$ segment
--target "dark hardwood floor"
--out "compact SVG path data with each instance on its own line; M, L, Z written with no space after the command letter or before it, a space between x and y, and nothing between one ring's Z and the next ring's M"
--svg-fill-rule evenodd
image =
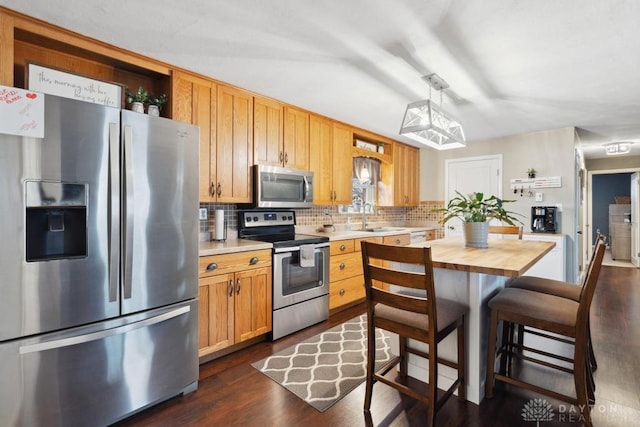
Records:
M120 427L131 426L359 426L366 425L363 413L364 383L324 413L320 413L252 367L251 363L364 312L364 304L332 316L329 320L275 342L265 342L200 366L199 390L189 395L172 399L142 412L118 424ZM640 269L603 266L591 311L592 334L599 367L595 374L596 389L596 404L591 414L595 426L640 426ZM439 413L437 419L437 426L536 426L536 421L524 421L522 415L524 406L534 398L543 398L553 407L553 421L540 421L540 427L581 425L578 412L569 405L544 396L499 384L494 399L485 400L479 405L450 399ZM375 384L373 393L372 414L373 425L385 426L424 426L425 406L381 384ZM571 379L539 370L531 373L541 385L550 383L572 390Z

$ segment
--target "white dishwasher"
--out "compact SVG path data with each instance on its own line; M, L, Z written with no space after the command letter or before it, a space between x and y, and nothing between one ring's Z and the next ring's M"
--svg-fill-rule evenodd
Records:
M420 231L412 231L410 234L410 244L425 242L426 240L426 232L427 231L424 230Z

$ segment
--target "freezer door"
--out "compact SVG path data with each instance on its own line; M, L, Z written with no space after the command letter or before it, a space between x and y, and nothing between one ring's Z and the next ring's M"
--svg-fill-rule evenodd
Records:
M62 332L0 344L0 426L108 426L142 408L182 393L193 391L197 388L198 366L197 343L197 302L194 300L164 308Z
M199 130L196 126L128 111L122 111L122 195L123 214L122 219L122 313L131 313L197 297L198 229L198 180Z
M19 337L76 326L119 315L118 264L109 264L109 253L118 253L119 238L117 225L109 226L110 216L119 210L119 205L109 203L109 174L118 172L119 130L120 113L117 109L46 95L45 100L45 126L43 139L12 136L0 134L0 241L0 342Z

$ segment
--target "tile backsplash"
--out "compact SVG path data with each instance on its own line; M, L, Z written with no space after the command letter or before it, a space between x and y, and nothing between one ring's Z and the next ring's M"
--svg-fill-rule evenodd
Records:
M444 201L423 201L419 206L411 208L397 207L376 207L376 214L367 214L367 223L411 224L422 225L426 222L430 224L436 223L442 217L442 213L435 213L431 211L444 207ZM338 214L338 206L316 206L310 209L295 209L297 224L301 226L320 226L327 223L332 223L336 225L348 223L349 219L354 226L359 227L361 223L361 214ZM236 233L238 225L237 218L238 207L234 204L201 203L199 208L206 208L208 212L208 220L200 220L200 232L204 234L211 232L215 229L215 210L221 208L225 210L225 220L230 237ZM444 227L439 224L435 235L439 238L444 237Z

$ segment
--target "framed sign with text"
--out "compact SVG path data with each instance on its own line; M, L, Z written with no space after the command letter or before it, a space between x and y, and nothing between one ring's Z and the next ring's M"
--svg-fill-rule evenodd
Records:
M29 90L41 92L47 94L98 104L119 108L122 108L122 101L123 91L122 85L98 80L76 74L47 67L32 63L29 63L27 67L27 86Z

